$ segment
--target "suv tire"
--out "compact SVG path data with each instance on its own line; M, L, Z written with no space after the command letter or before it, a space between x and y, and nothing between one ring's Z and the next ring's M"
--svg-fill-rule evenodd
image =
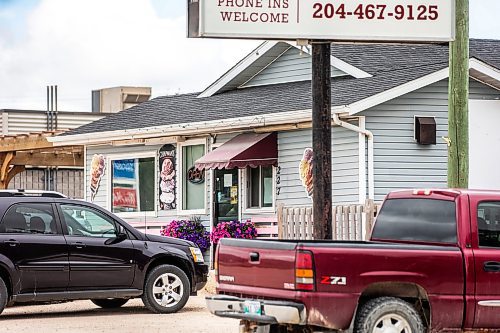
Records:
M358 313L355 324L355 332L362 333L372 333L376 331L382 331L385 329L396 329L402 333L424 333L425 329L421 317L412 305L398 298L390 297L383 297L371 300L364 304Z
M124 304L128 302L128 299L118 298L110 298L106 299L92 299L91 301L96 305L102 308L107 309L118 308L124 305Z
M0 313L2 313L6 306L9 298L8 291L5 283L3 279L1 277L0 280Z
M148 275L144 287L144 292L142 298L144 304L151 312L164 314L167 313L173 313L178 311L184 307L190 295L190 282L184 271L177 267L172 265L160 265L151 270Z

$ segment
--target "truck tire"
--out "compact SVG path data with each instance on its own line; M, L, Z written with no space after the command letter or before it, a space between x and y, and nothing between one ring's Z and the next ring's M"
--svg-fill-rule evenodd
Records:
M371 300L364 304L358 313L355 323L355 333L375 333L387 331L402 333L424 333L425 329L421 317L412 305L398 298L390 297L382 297Z
M142 298L144 304L151 312L163 314L177 312L185 306L190 294L190 282L184 271L177 267L172 265L161 265L156 267L148 274L144 287L144 292Z
M129 299L115 298L110 298L106 299L92 299L91 301L96 305L100 307L105 309L118 308L122 306L129 301L127 300Z
M3 279L1 277L0 279L0 313L2 313L6 306L8 301L9 296L7 288L5 283Z

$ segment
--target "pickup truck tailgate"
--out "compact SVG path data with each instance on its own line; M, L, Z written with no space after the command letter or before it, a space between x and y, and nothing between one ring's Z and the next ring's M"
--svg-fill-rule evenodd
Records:
M296 243L290 242L259 240L222 239L218 249L218 266L219 284L229 283L233 285L278 289L294 289L295 271L295 253Z

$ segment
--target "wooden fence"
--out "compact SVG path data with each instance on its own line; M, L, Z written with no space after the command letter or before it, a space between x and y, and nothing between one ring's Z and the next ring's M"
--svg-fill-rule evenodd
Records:
M333 206L332 233L333 240L361 240L369 238L374 219L380 207L371 200L367 200L366 205L357 205ZM313 239L313 215L312 206L304 206L286 207L281 204L278 208L278 233L280 239L299 239L304 240Z

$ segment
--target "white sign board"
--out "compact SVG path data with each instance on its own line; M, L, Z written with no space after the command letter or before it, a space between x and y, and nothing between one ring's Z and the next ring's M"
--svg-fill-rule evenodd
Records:
M269 39L292 40L300 39L366 41L450 41L454 39L455 0L188 0L188 37L195 37Z

